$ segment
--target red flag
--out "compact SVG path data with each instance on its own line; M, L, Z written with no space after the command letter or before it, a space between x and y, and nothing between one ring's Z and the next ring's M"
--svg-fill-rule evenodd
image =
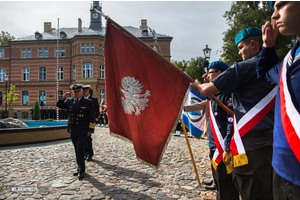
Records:
M132 141L137 157L149 164L158 167L162 154L174 125L178 123L177 119L186 92L189 86L189 81L186 75L140 40L110 19L107 19L107 24L105 40L105 65L106 71L105 75L107 100L107 109L109 113L109 127L111 132L124 137Z

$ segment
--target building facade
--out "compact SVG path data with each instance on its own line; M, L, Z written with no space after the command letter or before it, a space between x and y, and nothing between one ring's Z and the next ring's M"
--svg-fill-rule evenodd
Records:
M74 83L80 83L92 86L93 96L97 97L100 101L105 99L105 77L104 54L105 27L102 26L102 18L94 9L103 10L98 1L94 1L93 5L90 9L90 27L82 27L82 22L80 18L78 20L78 27L74 28L59 28L59 30L52 28L51 22L44 22L44 32L36 32L32 35L11 41L10 40L8 45L0 46L0 109L4 110L9 108L4 97L12 84L16 86L15 93L19 94L18 98L12 105L13 113L13 117L24 119L31 118L31 111L37 99L41 106L54 109L58 98L66 92L70 90L70 85ZM143 19L139 28L128 26L124 28L150 46L154 46L153 34L148 30L147 21ZM170 60L170 45L172 37L160 34L156 34L161 53L166 59ZM57 85L58 87L58 97L57 94ZM6 75L8 79L5 80Z

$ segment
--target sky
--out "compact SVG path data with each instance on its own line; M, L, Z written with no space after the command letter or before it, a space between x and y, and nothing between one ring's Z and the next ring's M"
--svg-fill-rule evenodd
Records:
M189 60L200 56L204 58L203 49L207 46L212 49L210 61L214 61L219 59L221 54L223 42L224 32L229 28L223 15L230 9L232 1L99 1L102 5L102 11L117 23L123 26L131 26L139 28L141 24L141 19L147 19L147 25L158 33L167 35L173 37L171 44L171 60L175 61ZM33 35L37 31L44 32L44 22L52 22L52 28L57 28L57 22L59 17L59 28L67 28L78 27L78 18L82 18L82 27L89 27L90 23L90 8L93 1L4 1L0 0L0 31L4 31L17 38ZM102 23L105 27L105 19L102 17Z

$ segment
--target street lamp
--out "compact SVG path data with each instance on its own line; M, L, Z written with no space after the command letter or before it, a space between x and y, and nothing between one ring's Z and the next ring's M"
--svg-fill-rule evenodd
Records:
M206 44L206 48L203 49L204 55L204 62L203 60L204 70L205 68L208 72L209 61L211 52L211 49L207 47L209 46L207 45Z
M5 118L9 117L8 116L7 107L7 95L8 91L7 90L7 86L9 75L6 75L5 73L4 78L5 76L6 90L6 99L5 112Z

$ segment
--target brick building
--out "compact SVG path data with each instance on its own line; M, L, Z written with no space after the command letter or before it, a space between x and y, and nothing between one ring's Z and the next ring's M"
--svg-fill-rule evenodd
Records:
M14 117L21 118L31 118L30 108L32 109L37 98L41 106L54 108L57 100L56 89L58 84L58 97L62 96L67 91L69 91L69 86L74 83L90 84L93 90L93 95L100 100L105 98L105 77L104 54L105 27L102 26L102 20L100 15L95 12L95 8L101 10L102 8L98 1L94 1L93 5L90 9L90 27L82 27L82 22L80 18L78 20L78 27L74 28L59 28L59 31L52 27L50 22L44 22L44 32L36 32L32 35L14 40L9 42L9 45L0 46L0 110L5 110L6 102L3 98L6 93L5 89L7 83L7 90L12 85L16 86L15 92L19 94L18 98L13 104ZM155 46L151 32L148 32L147 24L147 20L141 20L141 26L137 28L130 26L123 27L151 47ZM163 56L170 61L170 45L172 37L157 33L158 42ZM9 76L7 82L5 80L5 75ZM57 51L57 38L59 38L58 47ZM57 60L57 52L59 56Z

